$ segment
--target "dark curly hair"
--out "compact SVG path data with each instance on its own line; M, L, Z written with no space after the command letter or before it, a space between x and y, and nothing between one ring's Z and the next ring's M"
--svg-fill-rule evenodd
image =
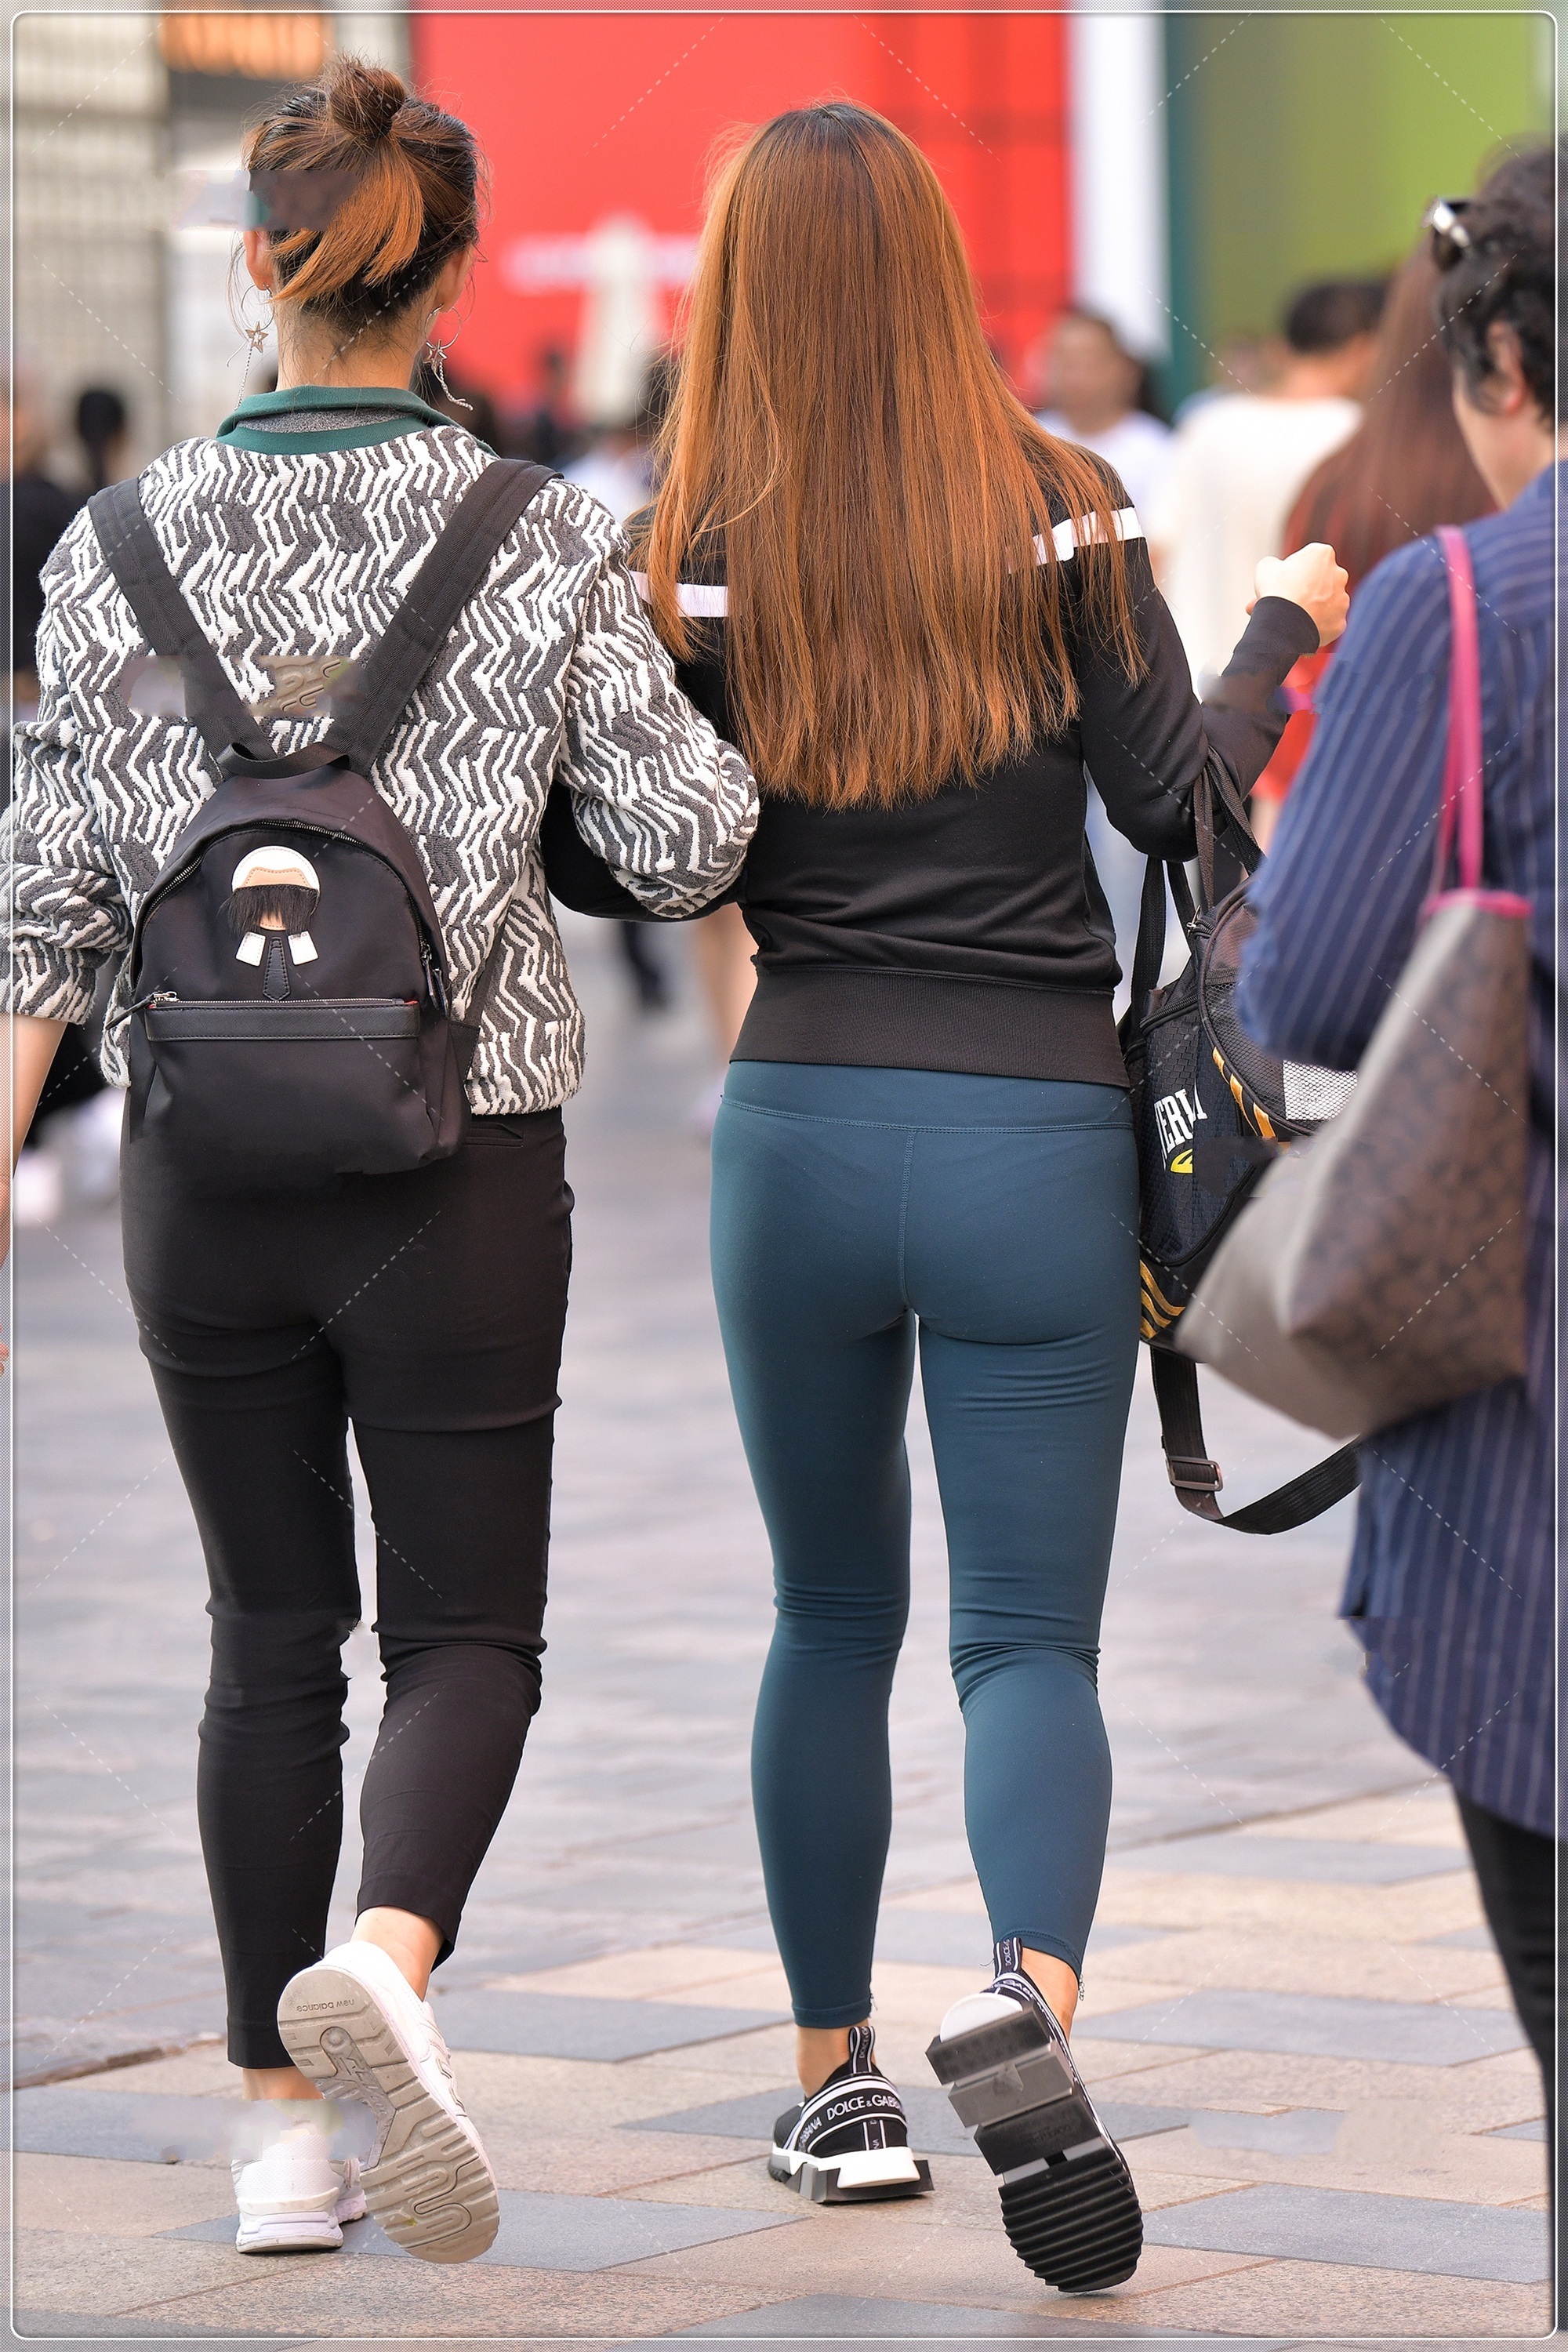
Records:
M1469 241L1441 276L1433 306L1441 340L1452 364L1462 373L1474 404L1484 409L1497 370L1488 339L1494 325L1507 325L1518 338L1525 384L1544 415L1562 420L1565 405L1556 362L1554 263L1559 209L1557 150L1544 144L1511 157L1492 173L1461 216Z

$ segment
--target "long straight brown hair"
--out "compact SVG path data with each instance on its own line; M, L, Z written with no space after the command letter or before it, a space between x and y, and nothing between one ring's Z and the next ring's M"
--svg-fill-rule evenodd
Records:
M741 743L764 787L826 807L890 804L976 775L1071 719L1079 698L1068 652L1064 572L1051 536L1055 520L1091 517L1074 561L1084 626L1131 671L1138 662L1130 591L1106 474L1092 457L1044 434L1007 388L987 346L958 226L931 165L905 135L876 113L835 101L784 113L752 134L715 183L686 316L685 346L663 445L668 467L643 551L656 627L679 656L695 644L676 594L685 564L707 552L722 557L728 583L728 678Z

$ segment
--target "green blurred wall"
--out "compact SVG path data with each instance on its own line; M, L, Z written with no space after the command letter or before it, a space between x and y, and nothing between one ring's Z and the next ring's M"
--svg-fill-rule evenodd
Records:
M1177 399L1219 374L1211 355L1227 337L1273 331L1290 290L1311 278L1373 273L1394 265L1415 240L1422 210L1434 194L1467 192L1503 142L1552 127L1552 24L1544 15L1310 15L1267 12L1248 16L1196 14L1165 18L1173 321L1169 392Z

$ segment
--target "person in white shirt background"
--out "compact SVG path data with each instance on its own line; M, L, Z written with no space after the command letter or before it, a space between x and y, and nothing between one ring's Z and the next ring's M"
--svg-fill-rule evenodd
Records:
M1061 312L1033 357L1048 404L1037 419L1047 432L1092 450L1114 467L1141 519L1157 505L1163 492L1174 443L1171 427L1147 407L1149 372L1143 361L1127 348L1113 322L1100 313L1078 305ZM1085 824L1094 865L1111 912L1123 971L1117 1011L1126 1003L1145 860L1110 822L1097 793L1090 793Z
M1125 347L1113 322L1097 312L1078 306L1060 313L1040 354L1047 404L1037 418L1045 431L1090 449L1115 467L1134 507L1143 513L1163 488L1173 440L1170 426L1145 406L1148 371L1143 362Z
M1278 554L1284 523L1303 484L1322 459L1356 431L1376 352L1385 282L1379 280L1332 281L1309 286L1295 296L1285 317L1283 364L1266 391L1222 394L1195 402L1178 423L1165 480L1142 514L1163 589L1191 660L1195 680L1224 664L1251 595L1257 562Z

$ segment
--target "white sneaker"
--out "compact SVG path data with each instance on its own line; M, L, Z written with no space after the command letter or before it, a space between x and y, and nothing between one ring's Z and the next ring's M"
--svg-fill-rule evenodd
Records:
M253 2161L236 2160L231 2165L240 2221L235 2244L241 2253L268 2253L338 2249L342 2243L342 2224L363 2218L367 2210L356 2158L332 2158L326 2131L307 2120L289 2127Z
M419 2000L392 1958L373 1943L354 1941L339 1946L289 1982L279 2003L279 2030L294 2063L330 2097L356 2100L371 2110L379 2130L377 2150L362 2172L369 2210L389 2236L417 2257L437 2262L471 2261L492 2244L499 2226L499 2195L489 2160L457 2093L448 2051L428 2004Z

